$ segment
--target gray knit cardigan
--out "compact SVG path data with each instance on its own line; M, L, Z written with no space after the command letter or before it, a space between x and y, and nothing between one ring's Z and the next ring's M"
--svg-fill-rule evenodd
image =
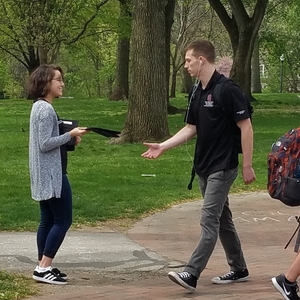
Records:
M72 138L68 132L61 135L59 133L58 117L52 105L45 101L40 100L35 102L32 107L30 118L29 151L29 166L31 185L31 194L33 199L38 201L47 200L53 197L60 198L61 196L62 184L62 168L61 161L60 146L67 142Z

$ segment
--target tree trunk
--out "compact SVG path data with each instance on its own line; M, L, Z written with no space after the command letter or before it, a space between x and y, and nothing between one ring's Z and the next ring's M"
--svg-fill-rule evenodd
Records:
M24 58L24 60L28 63L23 65L27 68L29 75L40 65L40 61L39 59L38 52L34 46L29 46L27 47L28 51L28 54L24 52L21 52Z
M34 51L37 49L33 46L27 46L28 52L29 53L21 52L24 58L27 62L27 64L24 64L24 65L28 71L29 75L33 73L33 72L40 64L38 53L38 51ZM28 100L32 100L34 99L33 95L29 94L27 94L27 98Z
M125 125L120 137L114 141L117 143L128 142L159 141L169 136L169 132L167 118L167 97L166 74L165 15L165 9L166 1L158 0L133 0L132 48L130 92L128 102L128 110Z
M172 70L171 83L170 94L170 98L175 98L176 96L176 85L177 73L175 69L173 68ZM173 67L174 65L175 65L174 63Z
M96 72L97 70L96 81L96 94L97 98L101 98L101 89L100 78L99 71L101 68L101 62L98 56L94 56L96 57L92 58L94 65Z
M182 87L181 92L184 93L189 93L193 85L193 81L190 75L184 67L182 70Z
M101 87L99 82L97 82L96 85L96 89L97 97L100 98L101 98Z
M166 39L166 75L167 97L167 106L168 114L175 114L180 112L180 109L176 108L176 107L171 105L169 101L169 94L170 78L171 56L171 36L172 26L174 21L174 17L176 0L168 0L167 4L165 7L165 17Z
M252 54L253 50L252 35L251 31L245 28L239 30L239 38L238 43L233 45L233 65L230 73L230 77L237 83L246 94L247 96L251 98L251 64Z
M43 46L38 46L37 48L39 59L39 64L41 65L49 63L48 58L48 53L47 49Z
M258 36L255 41L253 52L252 61L252 93L262 93L261 83L260 72L259 50L259 43Z
M129 89L129 61L130 43L130 39L126 37L121 38L120 36L118 43L117 55L117 59L116 66L117 64L116 72L116 76L114 89L109 97L109 100L114 101L123 100L128 99Z
M129 91L129 64L130 42L130 38L122 33L120 33L118 42L116 68L116 75L115 84L112 92L109 97L109 100L114 101L123 100L128 99ZM119 0L120 6L120 19L124 18L131 18L131 13L129 9L129 0Z
M168 0L166 5L165 8L165 23L166 33L165 35L166 41L166 83L168 88L167 92L167 96L168 102L169 104L169 92L170 72L170 63L171 51L170 47L171 43L171 35L172 27L174 20L175 5L176 1L174 0Z

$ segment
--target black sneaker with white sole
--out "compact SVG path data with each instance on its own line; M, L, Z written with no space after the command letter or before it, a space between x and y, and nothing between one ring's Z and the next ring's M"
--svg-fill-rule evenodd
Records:
M188 290L191 292L194 292L196 288L197 284L197 278L188 272L184 271L185 272L181 272L177 273L172 271L168 273L168 276L172 281Z
M67 278L67 274L66 274L62 272L58 269L57 268L53 268L50 270L58 276L62 278Z
M52 284L62 285L67 284L67 281L63 278L56 275L52 270L48 270L44 272L38 272L35 270L32 277L35 281L40 282L42 282Z
M211 281L216 284L225 284L237 282L242 282L247 281L249 277L249 273L247 269L240 271L232 271L232 270L225 274L221 276L212 278L212 280Z
M281 274L276 277L274 277L272 278L272 282L274 286L281 294L285 300L300 300L300 299L297 293L299 289L297 283L298 282L291 283L293 284L288 284L286 281L284 274Z

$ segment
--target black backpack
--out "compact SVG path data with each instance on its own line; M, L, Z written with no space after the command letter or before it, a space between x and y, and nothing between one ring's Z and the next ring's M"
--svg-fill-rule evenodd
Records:
M221 96L222 92L222 88L232 84L236 85L240 90L240 87L231 79L221 74L212 90L212 98L214 102L214 105L217 105L222 108L222 109L229 119L232 119L232 125L235 131L235 143L238 153L242 153L241 140L241 133L239 128L226 110L226 108L222 105ZM247 101L247 106L251 121L252 121L253 107L252 107L248 98L245 94L246 93L242 92L244 94ZM195 170L194 166L193 166L191 174L191 179L187 189L191 190L192 188L192 183L195 177Z

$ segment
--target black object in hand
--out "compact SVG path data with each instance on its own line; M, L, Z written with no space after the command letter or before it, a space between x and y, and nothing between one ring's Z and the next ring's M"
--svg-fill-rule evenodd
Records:
M122 132L106 129L99 127L87 127L86 131L87 130L89 130L101 135L105 136L106 137L119 137L119 134Z

